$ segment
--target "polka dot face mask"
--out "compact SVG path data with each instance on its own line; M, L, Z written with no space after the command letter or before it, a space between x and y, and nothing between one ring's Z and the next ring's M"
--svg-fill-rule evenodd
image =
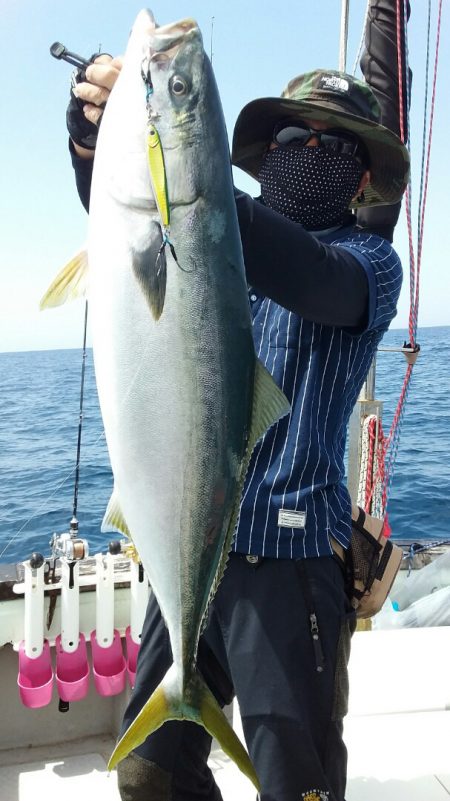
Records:
M362 167L353 156L331 153L320 147L306 146L298 149L278 148L268 151L264 159L259 175L262 199L267 206L295 222L301 223L305 229L314 231L328 228L342 224L350 203L357 191L362 173Z

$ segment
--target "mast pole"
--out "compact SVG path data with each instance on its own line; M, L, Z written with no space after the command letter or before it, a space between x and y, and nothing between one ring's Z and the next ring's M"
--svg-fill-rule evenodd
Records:
M349 6L349 0L342 0L341 11L340 41L339 54L339 65L338 67L339 71L346 72L347 43L348 41L348 28Z

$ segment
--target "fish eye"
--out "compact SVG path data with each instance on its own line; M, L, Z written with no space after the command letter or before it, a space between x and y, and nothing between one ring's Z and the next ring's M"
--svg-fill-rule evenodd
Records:
M187 93L188 87L187 83L183 77L176 75L171 78L170 85L171 90L173 94L179 97Z

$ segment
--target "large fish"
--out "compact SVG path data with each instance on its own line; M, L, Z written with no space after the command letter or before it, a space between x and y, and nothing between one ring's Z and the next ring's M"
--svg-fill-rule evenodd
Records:
M121 73L107 103L98 137L91 196L88 247L89 275L88 282L97 386L114 478L114 492L104 522L130 535L147 572L169 632L174 664L115 748L109 767L114 765L168 719L189 719L205 727L257 786L258 780L247 754L196 668L197 643L213 596L224 571L236 523L244 479L253 447L269 426L288 411L288 402L255 355L225 124L210 62L204 53L200 31L193 19L157 28L149 12L142 11L133 26ZM41 305L57 305L80 279L84 260L76 259L50 288Z

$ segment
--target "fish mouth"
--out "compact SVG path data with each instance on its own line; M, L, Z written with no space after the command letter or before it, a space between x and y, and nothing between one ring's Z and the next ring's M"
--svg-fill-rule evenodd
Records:
M187 37L195 34L199 29L196 21L190 17L177 22L167 24L163 26L156 27L152 32L152 36L151 49L155 54L159 52L166 52L178 46L185 41Z
M161 65L174 59L180 49L188 41L201 35L196 21L190 17L177 22L154 28L151 32L148 54L148 64L160 63Z
M151 28L148 36L141 67L141 75L147 85L152 85L151 68L164 70L173 64L178 54L191 42L198 40L201 44L202 38L196 21L191 18L186 18L177 22Z

